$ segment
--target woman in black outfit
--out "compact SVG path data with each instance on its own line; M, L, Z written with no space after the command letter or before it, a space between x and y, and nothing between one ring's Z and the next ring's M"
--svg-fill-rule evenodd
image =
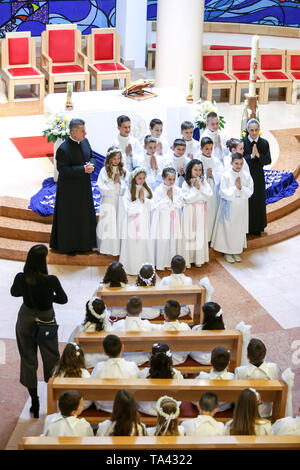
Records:
M51 376L54 368L60 357L58 347L58 339L55 315L52 304L53 302L61 304L67 303L68 299L57 277L53 275L48 275L46 260L48 250L46 246L41 244L34 246L29 250L23 272L18 273L15 277L11 290L11 295L15 297L23 297L23 303L19 311L16 326L16 335L19 352L21 359L20 382L27 388L32 399L32 404L30 411L37 419L39 416L39 398L37 394L37 373L38 365L37 348L39 348L42 358L45 382L47 382ZM50 331L42 331L38 325L36 319L40 319L40 323Z

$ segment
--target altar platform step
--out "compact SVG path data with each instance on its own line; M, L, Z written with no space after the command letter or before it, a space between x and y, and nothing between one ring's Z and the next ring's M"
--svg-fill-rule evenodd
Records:
M8 196L0 196L0 216L8 217L12 218L37 222L44 224L52 224L53 220L53 216L42 217L35 212L28 208L30 201L26 199Z
M10 238L15 240L19 240L30 241L38 243L49 243L50 239L51 229L52 226L49 224L27 220L18 219L10 217L6 217L0 216L0 237Z

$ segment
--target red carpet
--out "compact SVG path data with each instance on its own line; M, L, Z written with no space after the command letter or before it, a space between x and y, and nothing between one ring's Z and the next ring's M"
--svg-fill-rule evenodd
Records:
M47 137L37 136L33 136L31 137L24 137L12 138L10 139L22 156L24 158L34 158L49 157L53 156L54 150L54 146L53 142L47 143Z

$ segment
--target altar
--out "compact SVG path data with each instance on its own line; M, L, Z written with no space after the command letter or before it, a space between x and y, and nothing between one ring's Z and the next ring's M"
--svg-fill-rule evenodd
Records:
M118 133L116 120L119 115L124 114L129 116L131 120L132 135L139 139L143 143L144 136L149 133L149 124L152 118L160 118L163 122L163 135L171 146L175 138L181 138L180 125L185 119L194 122L194 105L186 102L186 95L180 90L173 88L152 88L158 96L140 101L136 101L122 95L120 90L74 92L72 96L73 110L65 111L66 93L59 93L49 94L44 101L44 107L46 115L58 112L64 112L69 119L80 118L84 120L86 124L87 137L93 150L105 155L108 148Z

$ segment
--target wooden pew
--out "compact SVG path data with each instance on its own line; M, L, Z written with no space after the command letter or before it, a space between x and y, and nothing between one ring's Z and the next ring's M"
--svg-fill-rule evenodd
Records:
M205 380L185 379L181 380L169 379L98 379L92 378L88 379L74 378L52 378L48 381L47 400L47 414L51 414L57 412L57 407L59 396L65 391L73 389L78 390L81 392L85 400L113 401L118 390L123 389L130 390L133 394L136 401L157 401L161 396L166 395L174 397L177 401L192 402L198 402L202 394L208 391L216 393L219 401L234 402L238 399L241 391L247 388L254 388L260 393L262 401L273 402L273 412L270 418L272 422L284 417L286 404L287 392L287 386L283 381L275 380ZM99 412L95 410L95 415L87 415L86 418L90 423L97 423L107 418L107 414ZM156 422L156 417L151 417L144 419L144 415L141 420L148 425ZM182 416L180 420L186 418Z
M186 321L191 325L201 324L203 320L202 306L205 304L206 292L205 288L199 285L193 285L191 286L184 286L175 289L171 289L167 286L135 287L129 286L121 288L100 287L97 292L97 296L102 298L107 307L124 307L131 296L139 296L144 307L151 306L163 306L168 299L177 300L182 305L190 305L194 306L193 313L193 320Z
M211 437L177 436L143 436L137 437L133 436L107 437L40 437L22 437L19 443L19 450L112 450L133 449L137 451L148 449L164 450L162 449L185 450L233 449L238 450L244 449L253 450L263 450L272 449L277 450L300 449L300 436L215 436Z
M241 363L242 344L243 338L241 332L237 330L198 330L194 331L179 331L161 332L157 331L145 332L126 332L116 331L115 334L119 336L125 347L125 352L151 352L153 344L159 341L168 344L172 351L211 351L217 346L223 346L230 351L230 362L228 370L233 372ZM110 332L98 332L92 333L80 332L74 338L75 342L79 344L85 353L97 353L104 352L102 341ZM202 365L188 359L187 363L174 366L183 373L198 373L202 370L211 370L211 365Z

